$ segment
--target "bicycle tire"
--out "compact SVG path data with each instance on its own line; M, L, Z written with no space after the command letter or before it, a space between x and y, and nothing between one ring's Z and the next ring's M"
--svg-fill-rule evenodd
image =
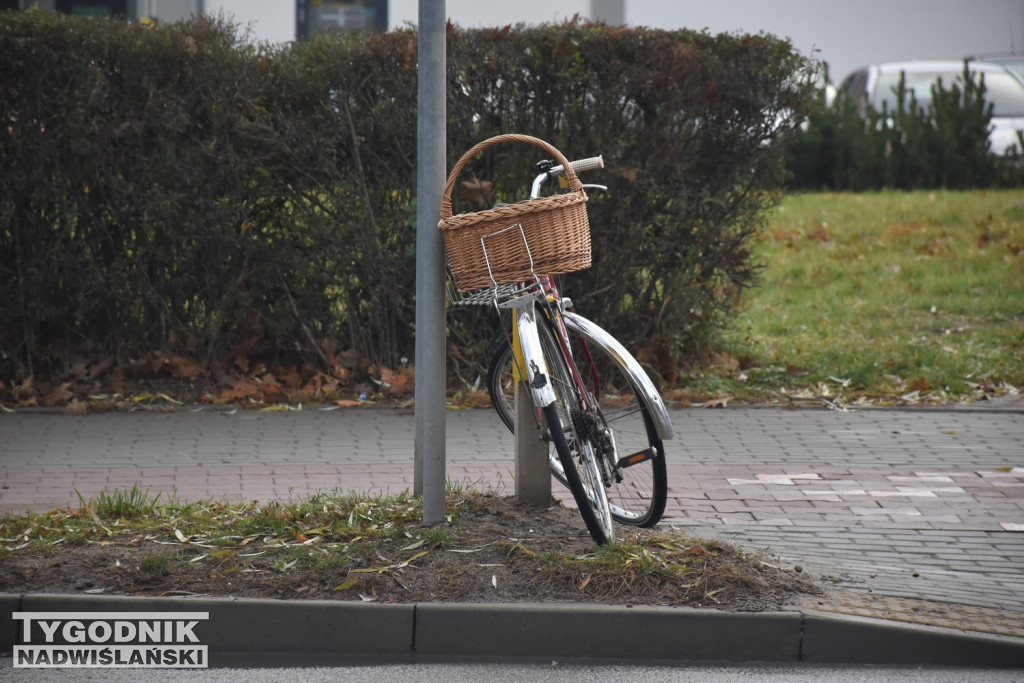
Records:
M647 400L641 392L635 390L621 360L593 338L579 330L570 329L570 338L581 374L605 424L612 430L617 454L629 455L646 451L654 455L639 464L614 470L613 481L607 492L613 519L620 524L642 527L651 527L658 523L663 516L667 498L667 471L663 441L658 435ZM488 372L488 390L497 413L507 428L514 431L514 386L511 372L512 360L511 346L507 342L499 346L492 358ZM549 453L549 464L554 477L568 486L557 453ZM584 361L583 342L593 357L594 368Z
M537 326L550 380L556 396L555 402L544 408L543 412L548 435L560 461L565 482L572 493L585 524L595 542L599 545L613 543L615 539L612 517L600 464L592 440L580 429L586 418L581 415L581 403L569 368L546 318L539 318Z

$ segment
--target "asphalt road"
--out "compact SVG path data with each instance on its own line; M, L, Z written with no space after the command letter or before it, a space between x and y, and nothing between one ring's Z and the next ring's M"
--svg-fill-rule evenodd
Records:
M475 683L486 680L527 681L542 683L589 683L596 680L655 681L686 683L732 683L741 680L747 683L847 683L853 681L873 683L1007 683L1024 681L1024 670L992 670L979 668L838 666L751 664L739 666L692 666L678 667L650 666L538 664L420 664L384 666L284 669L213 669L200 671L93 670L48 669L44 670L12 670L7 663L0 671L0 678L25 683L137 683L339 683L371 681L378 683L420 682L425 683Z

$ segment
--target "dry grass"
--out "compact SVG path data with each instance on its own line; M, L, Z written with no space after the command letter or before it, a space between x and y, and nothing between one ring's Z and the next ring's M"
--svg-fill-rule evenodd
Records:
M473 492L449 491L446 523L432 527L422 526L420 500L403 495L386 497L318 495L294 504L236 505L153 501L144 491L92 501L80 509L10 516L0 521L0 592L35 592L222 596L354 600L386 602L447 601L498 602L544 601L706 606L737 610L772 610L793 602L797 595L817 592L813 584L797 572L773 566L724 544L700 541L675 530L620 530L625 539L616 545L596 548L575 511L555 505L545 509L525 506L510 498ZM128 516L122 515L127 498L134 501Z

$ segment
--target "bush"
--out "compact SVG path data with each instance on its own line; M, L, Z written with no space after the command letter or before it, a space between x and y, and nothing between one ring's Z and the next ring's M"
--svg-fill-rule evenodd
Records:
M610 186L606 196L593 193L590 205L594 266L568 278L567 288L586 315L594 317L635 350L691 360L705 351L729 315L736 295L753 281L754 268L745 247L758 226L762 210L774 202L783 177L781 137L797 124L810 103L809 65L786 43L767 36L732 36L573 25L506 31L467 31L450 36L450 137L460 153L469 142L507 131L525 131L547 140L571 157L603 153L609 165L596 181ZM516 165L507 163L499 173L488 168L478 170L479 177L530 179L529 162L537 156L531 152Z
M796 135L787 159L792 186L797 188L859 191L885 188L910 190L935 188L962 189L1022 185L1021 156L1000 157L990 150L988 131L992 116L992 105L986 102L984 80L974 78L965 65L964 72L956 82L947 85L939 81L931 87L931 102L923 107L905 87L902 78L895 92L897 104L895 111L880 110L868 105L862 112L846 92L840 91L832 104L826 103L823 89L805 127Z
M248 362L316 367L340 379L414 355L416 35L409 29L378 36L319 38L283 48L246 45L228 24L211 20L154 27L31 12L0 14L3 112L0 224L0 305L0 378L58 380L88 360L90 369L74 376L91 383L108 367L183 370L178 356L192 358L214 378L251 371ZM783 180L783 141L810 107L812 64L776 37L626 29L573 22L560 25L473 30L448 27L448 166L471 145L498 133L523 132L548 140L571 158L603 153L610 167L593 181L609 185L609 195L591 197L594 267L566 279L579 307L627 343L662 358L693 359L706 350L755 272L746 247ZM535 149L500 149L467 171L494 182L494 201L523 197L538 157ZM470 382L486 361L482 349L490 342L475 313L450 315L453 371Z

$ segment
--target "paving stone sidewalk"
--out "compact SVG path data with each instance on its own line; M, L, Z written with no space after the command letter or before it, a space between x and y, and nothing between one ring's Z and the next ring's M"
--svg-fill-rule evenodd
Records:
M798 565L830 586L829 594L803 607L1024 637L1024 405L1016 401L995 410L950 409L828 411L823 409L788 410L762 407L671 411L678 438L667 444L670 492L665 524L684 526L696 536L725 539L745 549L760 550L784 566ZM0 414L0 512L77 505L79 497L138 485L187 500L288 500L320 491L397 491L413 488L413 411L384 408L255 412L218 408L180 408L170 412L145 411L75 416L43 411ZM447 412L447 477L454 483L511 493L513 471L512 438L490 410Z

